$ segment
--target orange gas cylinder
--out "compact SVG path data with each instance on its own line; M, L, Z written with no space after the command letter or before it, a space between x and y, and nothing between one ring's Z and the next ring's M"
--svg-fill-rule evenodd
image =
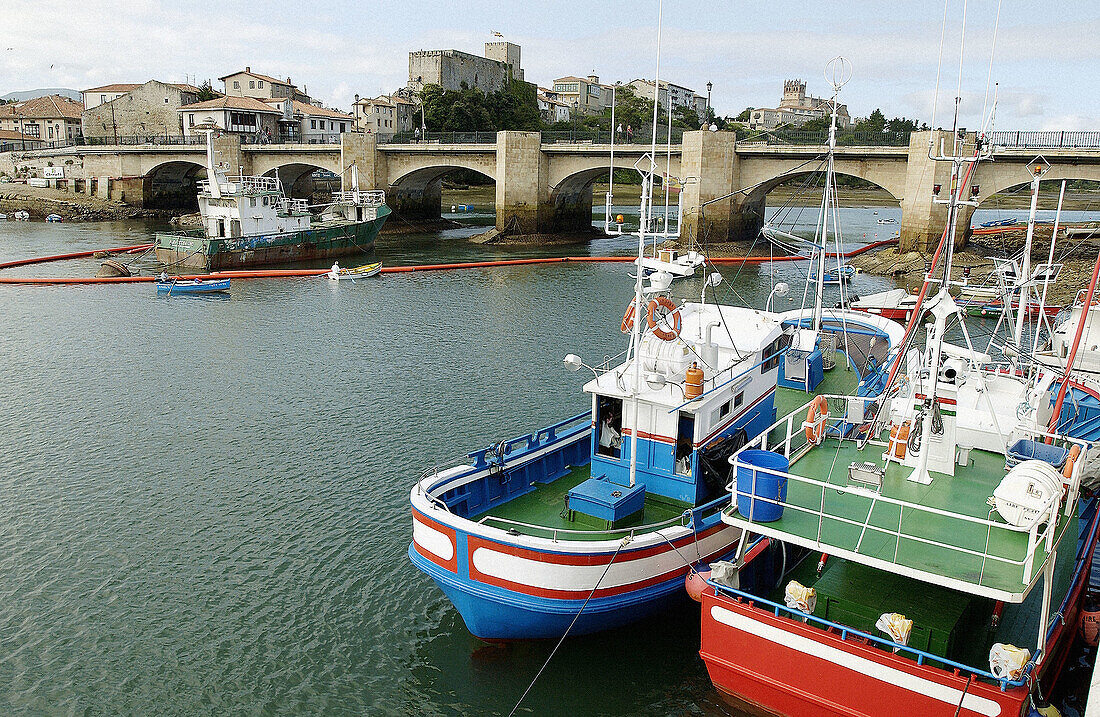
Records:
M890 444L893 457L900 460L905 458L907 443L911 428L911 421L905 421L899 426L892 426L890 433Z
M703 391L703 381L704 375L703 370L698 367L697 363L693 362L692 366L686 370L685 389L685 399L694 399L701 395Z

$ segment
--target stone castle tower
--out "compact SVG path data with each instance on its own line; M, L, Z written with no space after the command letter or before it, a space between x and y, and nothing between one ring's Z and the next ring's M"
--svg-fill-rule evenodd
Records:
M797 79L785 81L781 106L790 107L800 107L804 105L806 97L806 82Z

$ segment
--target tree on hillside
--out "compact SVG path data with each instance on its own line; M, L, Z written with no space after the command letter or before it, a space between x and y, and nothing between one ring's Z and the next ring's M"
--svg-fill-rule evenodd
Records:
M419 95L424 106L426 124L430 131L472 131L539 130L539 117L533 86L528 83L510 82L506 88L488 95L477 88L470 88L463 83L462 89L455 91L445 90L437 85L426 85Z
M207 79L199 88L199 92L196 99L201 102L215 99L219 96L212 88L211 80Z
M751 119L751 114L755 107L749 107L745 109L735 117L734 117L732 121L740 123L748 123Z
M853 129L860 132L876 132L880 133L886 130L886 120L881 110L876 108L867 119L861 121L856 123Z
M926 123L920 123L915 119L908 119L903 117L901 118L893 118L887 122L885 127L886 131L902 133L930 129Z

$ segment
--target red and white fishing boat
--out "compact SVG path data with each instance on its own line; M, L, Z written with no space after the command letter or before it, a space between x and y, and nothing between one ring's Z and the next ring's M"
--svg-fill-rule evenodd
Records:
M964 157L959 132L931 134L929 156L952 164L948 220L881 397L820 396L782 417L732 456L731 505L722 511L722 521L743 531L735 559L715 566L702 594L701 654L714 685L724 697L755 712L785 715L1024 715L1037 695L1048 694L1069 652L1087 584L1099 526L1096 500L1081 496L1081 482L1091 443L1053 431L1066 396L1066 382L1034 381L1026 391L1034 408L1019 414L1015 400L993 399L983 385L1026 380L1027 373L993 376L984 367L990 357L946 345L944 335L957 325L968 341L963 312L949 292L955 225L974 163L989 156L987 145ZM784 546L787 564L775 588L747 587L738 577L764 540ZM932 315L923 351L912 341L926 312ZM1082 331L1078 330L1064 366L1072 373ZM1090 307L1100 272L1100 256L1083 306Z

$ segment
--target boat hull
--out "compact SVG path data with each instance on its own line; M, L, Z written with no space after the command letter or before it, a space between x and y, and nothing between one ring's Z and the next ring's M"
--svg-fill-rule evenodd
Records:
M181 282L157 282L156 287L158 293L183 294L196 294L225 292L229 290L230 286L230 279L222 279L220 280L209 280L198 283L192 283L187 281Z
M372 251L378 233L390 212L385 206L378 208L376 219L362 222L326 222L303 231L232 238L211 238L179 234L157 233L156 238L156 259L163 264L175 267L207 270L211 271L343 256Z
M910 715L947 714L996 716L1021 714L1029 695L1026 685L1002 690L998 685L968 677L953 670L944 669L878 648L838 629L828 631L778 614L770 606L731 594L718 593L710 586L703 594L700 654L716 689L731 703L750 706L754 711L779 715ZM1072 643L1092 561L1097 534L1097 519L1094 513L1083 535L1073 580L1061 612L1066 619L1056 621L1048 637L1038 675L1047 694L1054 685Z
M488 641L560 638L568 628L573 636L616 628L647 617L687 599L683 586L688 570L682 555L696 556L696 537L689 529L681 530L682 535L668 542L659 536L638 536L639 548L629 544L616 553L620 541L570 544L566 541L512 541L493 539L450 526L414 508L414 539L408 554L414 565L429 575L450 599L473 635ZM697 540L704 563L724 558L734 551L741 531L721 523L702 530ZM593 587L606 569L607 575L593 593Z

